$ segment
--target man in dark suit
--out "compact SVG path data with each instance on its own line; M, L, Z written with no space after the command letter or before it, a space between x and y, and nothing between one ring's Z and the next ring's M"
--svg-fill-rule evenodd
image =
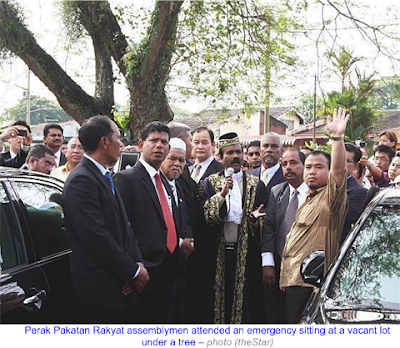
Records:
M25 163L30 147L32 140L31 130L28 124L24 121L16 121L13 125L5 130L0 136L0 141L8 140L10 144L10 150L0 154L0 165L8 167L19 168Z
M368 190L361 186L356 180L352 174L355 169L358 169L360 158L361 160L362 154L360 148L353 144L349 143L345 143L346 154L347 168L347 187L346 187L348 203L348 210L345 219L343 230L340 239L340 245L342 245L350 231L353 223L355 223L363 210L367 196Z
M263 282L267 289L264 294L264 298L267 312L266 316L268 324L285 324L285 293L279 289L280 270L282 254L287 235L294 221L296 211L306 198L306 194L308 187L304 182L303 178L305 155L297 149L290 149L285 151L282 157L282 166L284 175L287 181L277 185L272 188L266 208L266 214L262 236L262 244L261 248L263 269L262 267Z
M56 124L49 124L44 127L43 134L43 140L44 144L52 150L54 154L55 162L55 166L58 167L62 165L66 164L67 160L64 154L61 150L61 146L63 142L64 137L63 136L63 129L60 125Z
M266 206L268 202L269 195L272 187L276 185L285 181L281 166L279 162L280 158L282 154L282 141L280 135L274 132L270 132L263 135L261 142L261 146L262 166L258 168L249 171L249 174L255 175L262 181L263 181L266 187L266 198L264 204Z
M122 196L127 213L140 247L145 265L149 272L150 280L145 289L140 295L136 310L139 315L136 321L142 323L171 323L173 314L175 310L174 306L173 291L183 272L183 260L180 254L178 242L179 238L185 239L186 229L179 224L178 209L170 186L159 169L169 152L169 128L161 122L151 122L143 128L139 144L139 148L142 153L140 159L134 167L120 172L115 175L116 186Z
M215 148L214 134L211 130L203 126L201 126L193 130L192 135L193 154L196 159L195 164L189 168L192 177L195 182L200 183L211 174L218 173L224 169L223 165L219 162L215 160L213 155Z
M108 169L112 167L119 157L121 144L119 131L115 123L105 116L95 116L86 120L79 131L79 137L85 151L85 155L81 162L69 176L65 183L62 197L67 231L72 250L71 265L72 281L78 297L86 309L86 316L84 320L89 323L130 323L133 315L132 309L136 299L136 293L141 292L149 278L143 263L137 240L132 232L121 198L115 190L113 182Z

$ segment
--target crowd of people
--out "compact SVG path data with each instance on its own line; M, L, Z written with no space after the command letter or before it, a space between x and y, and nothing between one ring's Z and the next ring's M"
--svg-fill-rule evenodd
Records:
M32 146L31 128L23 121L17 121L0 135L0 142L9 141L9 150L0 154L0 165L49 174L65 182L62 198L67 233L72 250L71 273L74 289L84 309L84 314L77 322L92 323L247 324L254 323L297 324L313 290L312 286L303 282L299 266L308 254L316 250L325 250L325 272L366 205L379 189L400 179L400 154L395 154L397 139L393 132L383 132L371 159L364 148L344 141L344 133L349 116L340 108L326 121L332 144L332 154L309 148L283 148L281 135L273 132L266 133L261 140L252 142L244 149L236 132L220 135L217 144L211 129L202 126L192 130L186 125L176 122L166 124L155 121L145 126L137 143L124 148L117 125L106 116L95 116L86 120L79 130L79 135L65 142L62 128L55 123L44 127L43 144ZM134 167L120 171L114 170L122 149L140 151L140 158Z

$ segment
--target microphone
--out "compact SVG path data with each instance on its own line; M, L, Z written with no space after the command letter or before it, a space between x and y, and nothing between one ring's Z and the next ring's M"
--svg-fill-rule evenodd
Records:
M230 168L227 168L226 172L226 176L232 176L234 173L234 169L232 167L228 167Z

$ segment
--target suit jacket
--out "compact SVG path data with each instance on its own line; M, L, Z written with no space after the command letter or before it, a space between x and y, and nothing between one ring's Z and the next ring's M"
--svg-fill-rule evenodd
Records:
M90 160L84 157L81 162L68 177L65 183L62 196L67 232L71 247L73 251L71 258L71 267L72 279L77 295L85 306L100 311L115 311L124 309L133 304L137 295L123 296L121 289L123 285L130 281L136 273L138 268L137 262L142 261L141 255L136 238L132 232L122 201L118 193L114 196L107 180Z
M0 155L0 164L1 166L17 168L21 168L21 166L25 163L28 152L24 151L25 150L20 149L17 154L17 156L12 159L11 160L11 156L10 151L7 151L1 154Z
M286 180L283 174L282 167L280 166L279 168L271 179L266 186L266 191L264 204L265 206L268 204L269 198L270 193L272 188L273 187L278 184L285 182ZM257 168L249 171L249 175L250 174L257 176L261 181L260 174L261 176L261 170L262 166Z
M269 200L265 210L266 212L265 220L262 235L262 241L261 252L271 252L275 254L277 253L277 241L279 237L278 235L281 229L282 223L284 219L289 202L290 194L289 182L285 182L275 186L272 188L269 196Z
M357 182L353 176L350 176L347 180L347 187L346 189L347 193L348 205L348 209L345 220L343 229L340 240L340 245L343 243L351 229L352 224L356 222L364 208L367 197L368 190L363 187Z
M138 240L145 266L151 268L160 265L163 261L166 255L167 228L164 219L157 193L151 178L143 165L138 161L134 167L116 173L114 177L116 186L122 197L128 217L130 221L135 235ZM172 206L174 219L177 232L179 238L185 238L187 234L191 234L186 223L187 217L180 218L180 214L186 215L183 209L179 212L174 200L172 200ZM164 176L161 173L161 178L169 196L174 197L171 189Z
M225 169L224 168L223 164L214 159L213 159L209 166L208 166L206 170L198 182L203 181L209 176L216 173L220 172ZM192 173L194 169L194 165L193 165L189 167L190 174L191 173Z

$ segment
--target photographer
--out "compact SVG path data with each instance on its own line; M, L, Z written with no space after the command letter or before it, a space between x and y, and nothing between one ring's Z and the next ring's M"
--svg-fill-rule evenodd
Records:
M8 140L10 144L10 149L0 155L0 165L8 167L20 168L25 162L27 155L29 151L32 140L31 130L28 124L24 121L17 121L4 131L0 136L0 141Z

